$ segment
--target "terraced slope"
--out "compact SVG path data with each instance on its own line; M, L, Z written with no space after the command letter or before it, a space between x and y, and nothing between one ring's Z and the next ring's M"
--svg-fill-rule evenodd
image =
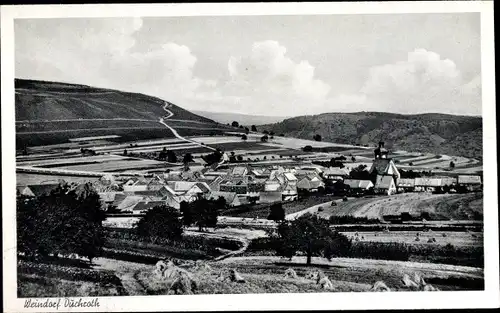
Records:
M177 127L181 129L188 129L191 135L203 135L208 132L220 134L228 128L207 118L192 113L164 100L154 97L141 94L92 87L88 86L62 83L30 80L15 79L16 142L19 149L28 146L34 146L63 143L73 138L114 135L120 136L112 141L123 142L144 139L175 137L171 131L159 122L160 117L166 116L165 105L173 115L169 116Z

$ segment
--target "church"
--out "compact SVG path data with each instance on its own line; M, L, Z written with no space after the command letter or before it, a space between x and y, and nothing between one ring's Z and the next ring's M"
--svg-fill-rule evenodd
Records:
M388 157L389 152L384 146L384 142L380 140L378 147L374 150L375 158L372 165L370 169L370 173L373 177L374 189L375 193L379 194L383 194L390 195L396 193L397 189L397 182L400 178L400 174L395 164L392 159Z

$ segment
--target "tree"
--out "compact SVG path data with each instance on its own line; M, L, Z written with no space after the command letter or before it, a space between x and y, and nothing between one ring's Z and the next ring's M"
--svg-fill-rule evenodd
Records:
M194 222L194 218L190 203L186 202L187 201L184 201L180 202L180 211L182 218L182 224L185 226L191 226Z
M237 121L233 121L231 125L231 126L235 127L239 127L239 123Z
M321 135L317 134L313 136L313 139L316 141L321 141L322 139Z
M282 137L285 137L285 134L282 133L278 136Z
M250 131L248 127L245 127L245 134L249 134Z
M352 155L351 160L352 162L356 162L356 158L353 156Z
M218 148L217 150L212 153L206 155L202 157L205 162L207 162L208 165L212 165L213 164L218 163L221 161L223 154Z
M124 149L123 154L125 156L127 156L128 152L127 153L127 149Z
M219 213L226 208L226 201L222 196L217 199L208 199L200 197L192 202L186 203L188 202L181 203L182 223L186 226L190 226L194 224L199 227L199 231L203 231L203 228L216 226Z
M362 164L354 168L350 171L349 176L351 179L370 180L371 177L366 165Z
M285 212L283 208L281 203L275 203L270 206L270 213L267 220L282 221L285 219Z
M237 158L238 161L243 161L243 157L240 155L238 155Z
M261 137L261 142L267 142L268 141L268 137L269 136L265 135Z
M194 161L193 157L191 153L186 153L183 158L183 163L184 165L188 165L190 163Z
M243 134L241 137L242 140L246 141L247 139L247 135Z
M265 130L264 129L263 134L268 135L269 135L269 131Z
M147 239L153 243L158 243L160 239L168 239L173 240L180 239L183 232L181 216L176 209L165 205L160 205L154 207L146 212L145 216L140 219L136 225L136 231L139 236Z
M301 149L305 152L312 152L313 149L312 146L308 145L305 146Z
M252 133L253 132L257 132L257 129L255 125L252 125L251 128Z
M90 183L83 184L76 186L63 183L49 194L36 197L28 197L20 196L17 200L17 244L19 252L23 252L26 256L35 258L39 257L44 258L50 256L67 256L73 253L88 258L90 262L102 253L102 249L105 240L102 222L105 218L105 214L102 208L99 196Z
M455 163L452 161L451 160L449 166L451 169L455 168Z
M341 256L348 256L352 242L344 235L330 229L329 222L309 213L307 213L294 220L281 222L275 231L271 231L270 235L272 244L278 255L291 258L299 252L306 254L307 259L306 264L311 265L312 256L322 256L328 259Z
M167 162L172 163L177 163L178 160L176 155L174 151L168 150L166 153Z

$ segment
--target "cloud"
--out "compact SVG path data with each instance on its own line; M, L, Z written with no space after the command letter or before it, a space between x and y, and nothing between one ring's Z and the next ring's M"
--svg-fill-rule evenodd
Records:
M144 25L141 18L107 18L105 19L74 19L63 21L53 19L42 22L35 19L16 22L16 76L28 78L70 82L145 93L176 101L193 95L197 89L214 88L218 83L213 80L205 80L195 76L193 72L197 59L189 47L168 41L159 47L142 51L135 47L135 34Z
M301 108L306 100L309 106L321 105L330 91L330 85L315 77L315 68L307 61L295 62L286 55L287 49L275 41L267 41L255 42L247 55L230 58L228 64L230 80L224 87L224 93L246 97L251 97L252 106L257 106L256 111L270 110L277 114L282 114L288 110L293 109L304 112L306 108Z
M481 84L479 75L468 82L464 80L459 70L454 62L448 59L442 59L439 54L423 49L417 49L408 53L407 60L373 67L369 68L369 75L358 94L340 96L329 99L331 106L344 109L349 108L354 111L359 108L368 111L382 111L404 113L443 112L455 114L481 114L481 98L480 94Z

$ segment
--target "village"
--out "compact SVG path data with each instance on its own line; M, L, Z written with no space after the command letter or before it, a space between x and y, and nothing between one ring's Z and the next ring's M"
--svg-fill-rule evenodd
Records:
M243 205L280 203L297 201L299 198L329 195L333 197L355 197L383 195L387 196L410 192L441 193L461 193L477 191L482 188L481 176L477 175L457 175L449 176L437 175L408 178L407 171L403 177L395 162L389 156L389 152L385 147L381 141L375 151L371 166L346 167L340 162L335 163L339 167L328 167L308 162L303 162L293 165L272 165L261 166L250 163L242 165L231 162L231 157L226 153L220 151L221 161L208 165L202 157L193 158L182 167L175 170L168 169L162 173L149 174L132 177L115 177L110 173L93 182L93 186L99 194L104 210L114 217L131 215L139 216L155 206L165 205L179 210L182 202L191 202L200 198L213 199L224 198L228 207L235 208ZM25 196L38 196L48 193L59 184L17 185L18 193ZM341 155L336 159L345 160L345 156Z

